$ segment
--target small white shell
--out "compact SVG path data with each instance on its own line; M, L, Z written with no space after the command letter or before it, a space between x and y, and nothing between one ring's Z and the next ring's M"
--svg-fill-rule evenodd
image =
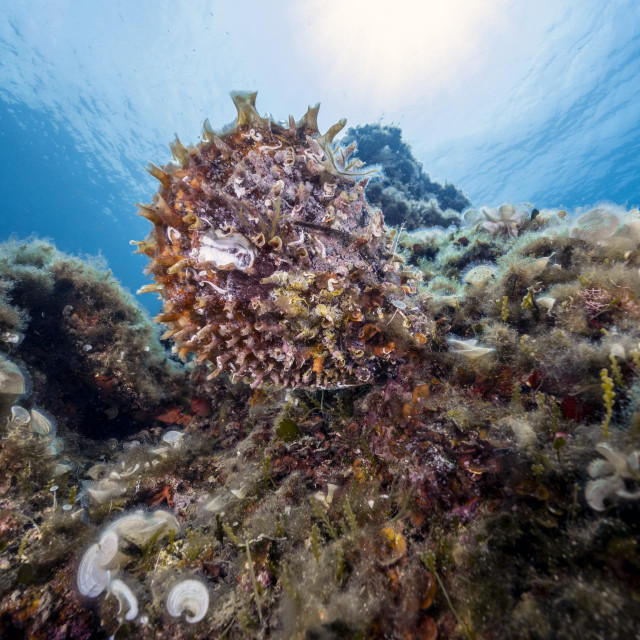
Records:
M215 236L213 232L210 231L200 236L200 246L195 252L194 257L200 262L211 262L216 266L233 264L234 268L239 270L244 271L252 267L256 254L254 247L241 233L233 233L225 237L220 238Z
M137 599L131 590L122 580L114 579L108 584L108 592L112 594L117 598L119 605L118 615L122 613L124 608L126 612L124 619L129 621L134 619L138 613L138 604Z
M206 614L209 604L209 592L203 583L194 579L189 579L178 583L171 590L168 596L166 605L168 613L172 616L177 617L181 615L184 611L187 611L186 620L190 623L195 623L201 621Z
M244 486L243 486L239 488L241 489L231 489L230 492L232 495L239 499L244 499L246 496L246 490Z

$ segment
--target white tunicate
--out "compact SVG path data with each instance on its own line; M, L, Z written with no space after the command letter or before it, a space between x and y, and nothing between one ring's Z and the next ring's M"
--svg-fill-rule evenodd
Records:
M209 592L203 583L194 579L189 579L178 583L172 588L168 596L166 605L168 613L172 616L176 617L181 616L183 612L187 611L186 620L190 623L195 623L201 621L206 614L209 604Z
M73 310L73 306L68 304L63 309L62 313L66 316L70 314Z
M121 484L107 480L103 480L97 483L87 486L86 492L94 503L101 504L111 499L121 496L126 490Z
M141 510L122 516L111 525L108 530L114 532L120 537L141 548L153 538L159 539L173 532L175 534L179 532L180 526L174 515L164 510L157 510L148 514Z
M176 430L171 430L167 432L162 436L162 441L165 442L175 448L179 446L185 434Z
M90 546L84 554L78 569L77 578L77 585L79 590L82 595L92 598L96 597L102 593L108 586L110 579L110 572L101 566L98 559L100 552L99 546L97 543Z
M472 360L494 351L494 348L483 347L477 344L477 339L470 339L464 340L453 338L447 338L447 342L452 346L452 352L463 356Z
M98 463L86 471L85 475L89 477L94 480L98 480L98 479L104 472L107 468L107 465L103 463Z
M537 275L543 272L549 264L549 262L554 254L538 258L534 261L533 266L533 275Z
M104 568L113 568L114 563L117 563L120 556L118 550L119 540L117 535L113 532L107 531L102 536L98 544L97 560L100 566Z
M606 239L612 236L618 227L619 223L618 217L614 214L602 208L598 208L587 212L580 217L577 221L576 227L572 231L572 236L586 241L595 243Z
M70 464L62 462L55 465L53 473L54 477L57 477L63 475L72 471L72 467Z
M24 393L26 388L25 379L21 371L15 364L1 356L0 357L0 393L10 395L20 395Z
M33 432L37 433L38 435L45 436L50 434L53 430L53 425L51 420L40 411L36 409L32 409L30 413L31 417L30 425Z
M212 231L208 231L200 236L200 247L195 249L192 257L196 259L200 262L209 262L217 266L233 264L234 268L243 271L252 267L255 257L255 250L249 240L239 233L233 233L225 237L219 238Z
M536 299L536 303L541 307L546 309L548 314L550 313L554 305L555 305L556 299L550 296L543 296Z
M11 424L17 426L22 426L28 424L31 418L31 417L28 411L22 407L18 405L14 405L11 409Z
M83 345L83 350L86 352L88 352L92 350L93 349L92 345L88 344L84 344L86 345Z
M44 451L45 455L52 457L58 455L64 448L64 443L61 438L53 437L55 438L50 438L46 441L46 445Z
M25 335L15 332L10 332L8 331L3 333L0 337L6 342L10 344L16 345L20 343L23 339Z
M590 507L596 511L605 511L604 500L613 496L619 491L624 489L624 482L620 476L615 475L589 481L585 489L585 498Z
M113 594L117 599L119 604L118 614L121 614L125 609L126 613L124 619L128 621L134 620L138 613L138 602L136 597L129 587L120 579L114 579L109 583L108 588L109 593Z

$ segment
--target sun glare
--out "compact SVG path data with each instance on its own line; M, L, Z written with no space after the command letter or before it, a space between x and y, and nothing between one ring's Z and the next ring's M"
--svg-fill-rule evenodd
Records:
M352 0L348 2L336 0L301 3L299 19L304 26L304 36L297 41L302 55L328 72L328 78L347 77L352 88L378 99L393 100L393 96L405 95L417 85L437 87L450 82L451 78L460 67L476 58L475 64L482 63L478 57L485 46L488 33L504 22L503 8L506 0L493 0L478 2L473 0L417 1Z

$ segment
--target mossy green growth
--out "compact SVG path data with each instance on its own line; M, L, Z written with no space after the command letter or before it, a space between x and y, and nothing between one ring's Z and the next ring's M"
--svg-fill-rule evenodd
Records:
M277 426L275 430L277 435L285 442L292 442L298 439L301 434L299 427L294 421L289 418L282 418Z

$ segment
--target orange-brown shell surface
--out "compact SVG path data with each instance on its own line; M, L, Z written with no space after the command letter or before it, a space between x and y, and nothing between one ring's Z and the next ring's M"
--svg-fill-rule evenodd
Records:
M310 108L297 124L291 116L287 126L260 116L255 108L256 93L232 93L238 114L235 126L222 133L215 133L205 120L202 143L187 149L177 138L171 147L175 159L162 169L151 164L149 171L161 184L150 205L139 205L141 214L154 225L146 241L134 243L151 259L148 270L155 281L140 291L157 291L163 300L163 310L156 320L169 326L163 338L171 338L183 360L194 354L196 362L210 367L209 379L226 370L233 381L244 381L254 387L333 388L366 382L392 370L421 346L415 335L428 333L424 316L414 305L415 286L421 275L406 266L395 250L394 235L385 228L381 211L370 207L364 195L365 184L378 172L352 157L355 149L334 143L334 137L345 125L344 119L320 136L317 126L318 106Z

